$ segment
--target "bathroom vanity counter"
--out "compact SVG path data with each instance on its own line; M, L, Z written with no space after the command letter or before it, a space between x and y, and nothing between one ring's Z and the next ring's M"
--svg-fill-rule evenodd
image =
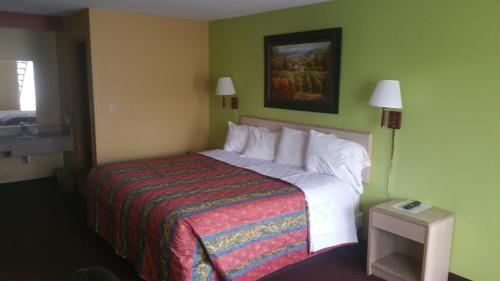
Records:
M64 134L59 130L54 131L41 131L35 135L8 135L0 136L0 154L4 157L17 157L30 156L63 152L73 150L73 142L71 134Z

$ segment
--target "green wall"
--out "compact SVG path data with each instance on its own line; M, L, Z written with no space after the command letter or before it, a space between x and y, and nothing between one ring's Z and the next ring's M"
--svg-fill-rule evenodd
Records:
M497 280L497 267L500 261L500 109L500 0L459 1L455 0L337 0L326 3L212 22L210 26L210 72L212 85L210 111L210 140L213 147L223 145L227 120L233 120L232 110L221 108L221 100L214 93L217 76L232 75L240 101L239 114L374 132L373 177L362 197L362 206L365 211L372 205L385 200L391 132L378 127L380 111L367 105L374 84L380 79L396 79L401 81L404 107L403 126L398 135L397 157L394 184L394 196L418 199L455 212L456 218L451 267L452 272L476 280ZM343 27L343 37L340 98L340 114L336 115L264 108L263 99L264 79L263 36L268 35L327 28Z

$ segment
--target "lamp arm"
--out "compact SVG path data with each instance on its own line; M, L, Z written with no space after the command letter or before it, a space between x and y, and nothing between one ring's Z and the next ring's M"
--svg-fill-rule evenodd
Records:
M388 199L391 199L392 195L392 182L393 174L394 158L395 154L396 138L396 129L392 129L392 135L391 150L389 168L388 182L387 195Z
M386 108L382 108L381 121L380 127L381 126L383 129L385 126L387 121L387 117L388 109Z

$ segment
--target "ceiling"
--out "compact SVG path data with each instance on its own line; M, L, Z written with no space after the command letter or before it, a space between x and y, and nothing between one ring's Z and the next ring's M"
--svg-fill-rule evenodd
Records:
M92 7L99 8L106 8L158 15L200 20L213 20L234 17L268 11L329 1L327 0L0 0L0 11L4 11L48 15L64 15L80 9Z

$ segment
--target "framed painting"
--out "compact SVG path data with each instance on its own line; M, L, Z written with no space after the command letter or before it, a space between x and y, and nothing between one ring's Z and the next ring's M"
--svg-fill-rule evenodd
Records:
M339 108L339 85L342 29L338 28L269 36L265 36L264 40L265 48L265 92L264 103L265 107L329 113L338 114Z

